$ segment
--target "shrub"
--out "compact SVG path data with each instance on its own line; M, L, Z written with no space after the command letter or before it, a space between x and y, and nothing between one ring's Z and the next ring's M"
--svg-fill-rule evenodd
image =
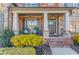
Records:
M1 35L0 36L0 48L5 47L6 43L6 42L5 38Z
M79 45L79 33L75 34L73 36L73 41L75 45Z
M9 29L5 29L2 34L3 34L3 38L4 36L6 41L6 46L11 46L11 44L10 40L14 35L13 31Z
M13 31L9 29L5 29L3 33L3 35L4 35L9 39L11 39L14 35Z
M26 35L19 35L15 36L11 39L11 43L12 42L14 46L21 46L19 47L28 46L33 46L34 47L42 45L46 42L45 41L42 36L39 36L35 34L30 34Z
M0 35L0 47L7 47L10 42L8 42L8 40L5 35L1 34L3 35Z
M0 55L35 55L36 53L35 49L32 47L21 48L17 47L18 48L13 47L11 48L0 48Z

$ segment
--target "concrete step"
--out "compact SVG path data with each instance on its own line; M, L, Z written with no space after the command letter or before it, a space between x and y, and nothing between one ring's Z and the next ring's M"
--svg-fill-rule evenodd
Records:
M73 40L71 39L59 38L50 38L52 39L48 38L47 40L51 48L52 47L71 47L73 44Z

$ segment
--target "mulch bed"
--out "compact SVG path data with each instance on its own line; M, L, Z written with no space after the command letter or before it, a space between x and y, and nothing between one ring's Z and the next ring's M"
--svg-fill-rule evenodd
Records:
M73 45L72 48L73 49L79 54L79 46L77 46Z
M51 46L47 46L45 50L45 55L52 55L52 53L50 47Z
M36 51L36 55L52 55L52 53L49 45L47 44L41 46L35 47Z

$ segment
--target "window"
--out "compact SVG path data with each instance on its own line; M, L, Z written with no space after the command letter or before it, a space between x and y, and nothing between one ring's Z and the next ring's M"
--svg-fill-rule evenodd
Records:
M30 27L33 28L36 26L37 27L39 27L39 21L37 20L28 20L27 23L27 27L30 28Z
M71 16L70 19L71 20L70 23L70 28L72 32L79 32L79 16Z
M65 2L64 7L78 7L78 3L66 3Z
M68 2L67 7L73 7L73 3L69 3Z
M3 30L3 13L0 13L0 34Z
M36 3L27 3L26 2L25 7L38 7L38 4Z
M26 6L24 7L30 7L32 5L28 3L24 5Z
M73 3L73 7L78 7L78 4L77 3Z

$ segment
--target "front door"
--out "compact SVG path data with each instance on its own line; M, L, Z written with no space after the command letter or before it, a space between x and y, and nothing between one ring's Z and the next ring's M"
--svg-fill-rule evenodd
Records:
M53 37L56 33L57 29L56 31L57 22L54 18L53 20L48 20L48 24L49 30L49 37Z

